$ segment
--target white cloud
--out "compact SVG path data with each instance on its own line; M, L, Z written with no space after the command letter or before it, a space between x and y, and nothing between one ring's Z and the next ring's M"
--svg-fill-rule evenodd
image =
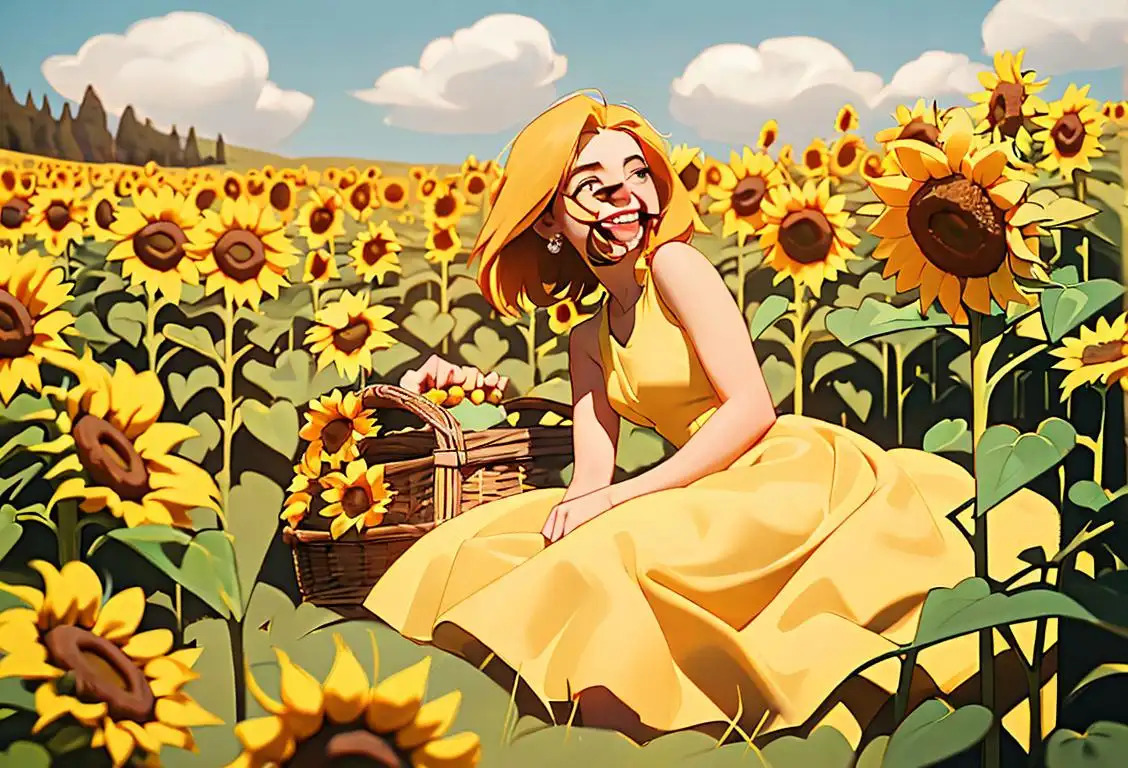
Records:
M281 89L269 79L269 60L260 43L206 13L176 12L160 17L145 19L130 26L123 35L109 34L92 37L83 44L77 54L52 56L43 62L42 71L49 84L64 97L79 102L88 84L93 86L107 111L117 116L131 104L139 119L149 118L161 130L176 125L183 136L191 125L204 137L221 133L229 143L266 149L295 132L309 116L314 100L302 92Z
M779 122L781 140L796 144L831 135L836 114L843 104L850 103L858 110L862 131L872 131L889 124L889 115L899 103L914 103L920 97L935 99L942 104L965 102L967 94L979 88L975 75L986 66L972 62L964 55L932 50L901 67L887 85L876 73L856 70L848 57L830 43L810 36L766 39L756 48L741 44L716 45L701 52L671 85L670 111L676 120L694 129L701 138L731 144L753 144L761 124L772 117Z
M982 31L985 52L992 55L998 51L1026 49L1023 65L1049 76L1080 70L1095 70L1124 67L1128 62L1128 0L998 0L984 19Z
M556 98L556 83L567 71L567 58L556 52L548 30L539 22L529 17L513 14L499 14L484 17L468 28L458 30L450 37L441 37L431 41L423 50L418 66L405 66L388 70L379 77L372 88L353 92L354 97L367 102L391 108L384 120L386 124L428 133L469 134L495 133L516 126L533 117Z

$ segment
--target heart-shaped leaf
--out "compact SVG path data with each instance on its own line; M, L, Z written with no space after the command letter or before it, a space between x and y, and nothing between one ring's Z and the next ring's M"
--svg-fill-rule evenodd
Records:
M881 768L918 768L937 764L972 747L983 739L989 729L993 719L991 711L984 706L972 704L955 709L936 698L924 702L911 712L892 734L886 747L881 764Z
M261 389L274 399L284 399L300 407L317 397L335 388L348 387L350 383L344 380L337 372L334 365L319 371L315 371L314 363L309 353L302 349L284 351L272 366L253 360L247 361L243 366L242 372L245 379Z
M1042 291L1040 301L1041 313L1047 336L1055 344L1103 308L1120 297L1124 291L1124 286L1115 280L1097 279L1063 287L1048 288Z
M840 350L832 350L820 356L815 363L809 387L813 390L822 379L835 372L850 366L858 359L848 352Z
M102 321L93 309L79 314L76 318L73 327L77 337L94 350L101 352L121 340L117 336L108 332L103 325Z
M449 312L456 322L451 333L451 338L457 342L462 340L466 334L470 330L482 320L478 312L468 307L453 307ZM477 290L476 283L475 290Z
M4 504L0 509L0 562L2 562L5 556L15 547L22 535L23 531L22 525L16 521L17 508L10 504Z
M911 329L947 327L952 324L951 317L931 307L925 317L921 317L917 303L899 307L867 296L858 308L845 307L831 311L826 318L826 329L846 346L851 346L857 342Z
M190 420L188 426L196 430L198 435L184 442L177 451L179 455L198 464L202 463L208 454L220 443L221 433L218 425L214 418L207 412L201 412Z
M1051 734L1045 745L1046 768L1122 768L1125 756L1128 752L1128 725L1106 721L1094 722L1084 734L1066 729L1060 729Z
M267 476L253 472L243 472L239 483L231 492L229 508L226 513L227 531L231 534L241 593L245 599L249 599L269 548L277 533L284 495L284 489Z
M218 390L220 385L219 374L215 369L209 366L199 366L191 370L187 376L174 372L169 374L167 381L168 393L179 411L183 411L194 396L208 389Z
M1107 678L1128 675L1128 664L1120 663L1105 663L1098 666L1087 674L1073 689L1068 695L1066 700L1073 700L1081 691L1094 683Z
M855 768L882 768L884 756L887 749L890 737L886 735L879 735L867 744L858 758Z
M423 300L415 303L412 307L412 313L402 321L402 327L422 342L427 347L431 349L437 349L443 340L455 329L456 323L455 318L448 314L442 312L438 303L431 300Z
M1099 512L1107 506L1128 494L1128 485L1115 492L1106 491L1098 484L1090 480L1081 480L1071 486L1068 495L1071 502L1094 513Z
M464 343L459 346L459 351L464 360L470 365L475 366L479 371L486 372L493 371L509 351L509 342L501 337L492 327L482 325L474 333L472 343Z
M295 405L285 400L278 400L268 407L258 401L246 400L240 408L243 425L260 442L291 461L298 447L299 418Z
M0 445L0 462L4 461L13 455L33 447L41 445L46 435L44 428L38 425L29 425Z
M1043 473L1059 464L1076 445L1076 432L1073 426L1064 420L1054 417L1041 422L1036 433L1023 434L1010 425L994 425L984 432L977 447L975 462L977 485L976 515L984 514Z
M866 389L859 390L849 381L834 381L833 387L852 412L863 422L867 420L873 401L873 394Z
M854 768L854 751L844 735L833 727L822 726L817 728L807 737L785 736L773 741L762 750L768 766L818 766L818 768Z
M778 359L775 355L771 355L761 363L761 369L764 376L774 403L777 407L793 393L795 386L795 369L791 363Z
M263 318L256 325L247 332L247 340L264 351L272 351L277 344L279 339L293 327L292 322L270 320Z
M896 295L895 278L883 278L880 271L864 273L856 288L847 283L840 283L833 303L834 307L847 308L859 308L864 300L871 297L880 300L887 300Z
M43 745L30 741L16 741L9 746L7 750L0 752L0 765L16 768L50 768L53 759L49 750Z
M137 347L145 333L146 323L146 307L144 302L130 301L118 301L112 305L107 315L106 326L115 334L133 347Z
M447 410L458 422L464 431L469 432L485 430L506 422L506 411L499 406L486 403L475 405L468 400L464 400L456 406L451 407Z
M923 439L923 450L932 453L955 452L971 453L972 449L972 437L966 420L961 418L955 419L943 419L932 426L926 433Z
M765 330L770 327L786 313L791 303L789 299L780 295L770 295L763 300L756 309L749 326L751 336L753 340L759 339Z
M388 348L377 350L372 356L373 371L380 376L385 376L401 366L416 360L420 357L420 353L409 345L404 343L397 343Z
M196 326L188 327L177 324L170 323L163 326L162 333L165 338L181 347L192 350L213 361L221 360L221 354L215 342L206 328L202 326Z

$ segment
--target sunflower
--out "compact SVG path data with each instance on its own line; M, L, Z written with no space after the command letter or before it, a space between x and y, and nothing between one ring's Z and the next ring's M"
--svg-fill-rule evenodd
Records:
M874 137L877 142L884 145L897 140L915 139L933 145L937 145L941 124L940 114L935 104L928 108L924 99L919 99L912 108L900 104L896 109L893 116L897 122L896 126L878 131Z
M17 193L13 193L5 196L0 196L0 243L7 243L14 247L20 244L28 232L31 220L29 214L31 210L30 196Z
M340 277L338 266L334 255L323 249L316 249L308 252L305 260L302 277L303 282L310 284L321 284Z
M381 206L398 210L403 209L408 203L408 185L407 180L400 177L384 177L377 182L376 190Z
M564 298L548 308L548 318L550 330L557 335L564 335L569 333L573 327L585 319L587 315L582 314L574 301L568 298Z
M437 194L442 183L434 172L425 172L417 178L415 193L417 201L424 203Z
M773 284L778 284L790 276L798 286L807 285L815 296L819 296L823 282L835 280L839 271L847 269L845 261L856 258L852 249L860 240L850 229L853 222L845 208L845 195L831 195L829 178L818 182L807 180L802 187L795 184L781 184L772 188L762 205L764 221L759 240L766 262L777 271Z
M740 246L744 244L746 238L757 234L763 224L761 205L768 191L785 180L776 163L765 152L754 153L746 146L742 154L732 153L729 165L718 165L720 180L707 188L707 193L713 200L709 207L709 213L723 215L723 238L736 233Z
M196 208L201 212L211 209L216 202L221 199L222 193L222 188L218 183L210 181L203 181L193 186L188 194L189 198Z
M835 121L835 130L839 133L846 133L857 129L859 122L859 117L856 109L850 104L846 104L839 109Z
M336 238L345 235L344 220L344 199L333 187L322 186L309 190L308 200L301 208L298 215L299 234L305 238L310 248L328 247Z
M809 180L817 180L827 177L829 173L829 152L824 140L815 138L803 152L800 168Z
M15 248L0 247L0 400L8 404L22 385L37 391L43 388L41 364L46 363L67 368L74 360L73 353L61 336L72 330L75 319L71 313L62 308L72 300L71 283L63 283L64 272L50 259L35 253L18 254Z
M294 475L287 489L289 493L283 503L283 510L279 518L284 520L292 527L297 527L308 514L315 494L323 487L320 482L322 463L319 457L315 457L311 462L307 454L303 454L302 460L294 468Z
M51 469L51 477L71 472L80 474L60 482L53 499L79 499L82 511L90 513L106 510L130 526L159 524L191 528L190 510L201 507L221 514L218 504L219 491L207 470L173 453L176 447L199 434L193 427L177 423L157 421L165 404L165 393L155 371L134 372L126 362L119 360L112 374L87 355L78 368L80 382L67 393L67 410L72 427L64 440L72 451Z
M351 529L361 532L365 529L380 525L395 493L385 481L384 465L380 464L370 466L361 458L348 462L342 471L330 472L319 480L324 489L320 497L327 503L319 512L320 516L333 519L329 530L335 540Z
M829 154L830 175L838 179L846 178L857 170L862 160L865 150L864 140L859 136L852 134L845 134L836 140L833 144Z
M1119 124L1123 122L1128 114L1128 103L1121 101L1113 104L1111 118Z
M402 271L398 254L402 250L402 246L387 220L377 225L369 220L366 230L359 232L349 252L354 270L358 278L366 282L382 283L389 273L398 273Z
M451 263L460 253L462 246L462 241L455 228L450 226L444 227L427 226L428 233L425 243L427 250L424 255L427 261L434 263Z
M1102 317L1098 319L1094 330L1081 326L1078 338L1063 338L1061 347L1051 350L1051 354L1061 359L1052 367L1069 371L1061 385L1061 402L1066 401L1077 388L1083 385L1101 384L1110 385L1119 381L1123 389L1128 390L1128 313L1119 315L1112 323Z
M268 204L267 195L269 188L269 178L263 175L262 171L257 169L252 169L247 171L244 180L245 193L247 197L260 206L264 206Z
M359 440L376 436L379 428L374 417L374 410L365 408L359 393L334 390L331 394L309 401L304 425L298 434L301 439L309 441L304 460L311 466L323 461L336 471L345 462L351 461L359 457Z
M247 304L256 311L264 293L276 298L280 289L287 285L286 270L298 262L294 247L271 211L256 206L247 199L234 200L225 199L219 212L207 211L199 225L192 230L189 251L200 257L198 268L205 281L205 292L209 295L222 289L227 301L236 305Z
M306 333L305 342L313 354L318 356L318 371L334 364L341 376L351 381L357 378L361 370L372 373L372 352L389 347L396 341L387 332L395 328L395 324L386 318L393 308L376 305L371 307L367 294L345 291L339 300L329 304L317 311L314 325Z
M0 589L17 597L26 606L7 609L0 620L0 677L17 678L36 685L34 701L38 718L32 729L33 734L68 716L92 731L91 747L105 749L114 768L124 767L138 749L154 759L165 745L194 750L193 727L223 724L221 720L208 712L181 689L199 676L192 669L200 655L200 648L172 651L174 636L165 627L138 633L146 605L146 595L140 587L127 588L103 602L103 584L87 564L73 560L59 570L46 561L36 560L29 563L42 577L44 589L0 583Z
M111 226L117 217L120 201L109 187L99 187L87 201L88 213L86 223L86 233L97 242L113 242L117 236L111 231Z
M944 310L958 323L967 322L966 307L985 314L990 312L992 299L1004 309L1010 302L1031 303L1015 286L1015 275L1033 278L1032 266L1038 263L1038 224L1012 225L1029 185L1007 168L1007 145L993 144L973 150L973 121L967 110L958 111L947 121L936 147L916 140L894 141L890 146L897 172L866 180L885 207L879 218L871 224L868 231L882 239L874 251L874 258L886 261L884 277L897 276L897 291L903 292L920 287L920 311L924 315L938 298Z
M1043 144L1046 156L1038 166L1049 171L1059 170L1064 179L1071 180L1074 170L1092 171L1090 160L1103 154L1100 139L1105 117L1096 110L1097 102L1087 97L1089 85L1077 88L1074 84L1070 84L1061 100L1050 104L1048 114L1034 117L1032 121L1042 129L1033 135L1033 139Z
M225 199L237 200L245 196L246 192L246 181L241 175L233 171L229 171L224 173L220 182L219 186L221 194Z
M688 192L691 200L695 205L699 202L706 188L704 169L703 154L699 148L684 144L674 147L670 155L670 162L675 172Z
M289 222L293 217L295 204L297 197L297 187L292 180L279 176L275 176L269 179L266 194L266 200L271 210L284 222Z
M462 700L457 690L424 704L431 661L429 657L378 682L379 658L375 635L371 635L373 650L373 681L370 689L369 677L340 635L334 635L335 654L333 664L323 683L292 662L284 651L275 649L280 671L280 702L269 697L248 673L248 689L268 715L236 724L235 731L245 750L227 768L263 768L267 766L328 765L352 758L360 764L393 766L410 765L422 768L476 768L481 758L480 738L471 731L447 736Z
M459 191L444 183L439 185L435 193L423 204L424 220L428 225L436 228L447 227L453 228L467 211L467 204Z
M773 146L778 137L779 130L777 121L773 119L769 119L762 126L758 137L758 141L757 145L760 151L765 152Z
M382 169L380 166L372 164L365 167L360 174L360 178L371 183L376 181L382 177L383 173Z
M786 170L792 166L793 162L793 148L791 144L786 144L781 147L777 158L777 162L781 169Z
M189 199L167 187L163 187L156 193L145 189L132 197L132 207L119 207L109 229L116 243L105 260L122 262L122 277L130 279L132 285L144 288L153 295L161 293L172 302L180 302L182 284L199 285L199 274L195 260L188 253L189 233L201 222L200 212Z
M379 198L375 191L373 183L365 179L361 179L351 186L344 194L346 209L350 216L355 220L361 222L367 221L373 212L380 204Z
M860 164L860 169L861 175L865 178L875 178L884 175L884 166L883 157L875 152L867 152L864 156Z
M87 210L83 191L69 188L45 188L38 191L30 200L31 207L28 213L28 233L40 240L44 248L50 255L62 256L71 245L80 243L85 239L84 228Z
M457 182L457 187L469 202L478 203L482 201L490 186L490 177L480 169L469 169L462 172Z
M971 117L976 120L975 132L996 131L1007 137L1015 136L1024 119L1048 111L1048 106L1039 96L1034 96L1048 84L1048 79L1039 81L1034 70L1022 71L1022 62L1025 51L1021 50L1016 53L1001 51L995 54L993 70L981 72L978 77L985 90L970 94L968 98L977 105L971 109Z

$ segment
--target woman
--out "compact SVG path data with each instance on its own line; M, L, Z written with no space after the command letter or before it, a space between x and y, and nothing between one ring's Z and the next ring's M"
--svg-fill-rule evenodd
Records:
M765 718L761 732L802 725L827 715L825 702L858 665L913 637L921 603L931 587L952 586L974 573L971 548L945 515L974 494L972 478L954 463L916 450L884 450L857 433L810 418L776 414L740 310L713 265L689 243L700 221L654 130L637 112L577 94L558 102L523 130L511 147L503 178L470 258L480 260L479 285L497 311L517 315L522 298L546 307L563 293L575 299L601 285L609 295L598 314L577 326L570 335L570 374L573 392L574 473L567 489L539 489L478 507L428 533L394 565L368 596L366 607L405 636L517 673L526 688L558 718L577 700L582 723L615 727L636 739L739 719L749 733ZM994 566L1012 570L1026 547L1057 544L1056 513L1046 500L1025 491L991 513ZM679 449L666 462L623 482L612 482L620 417L654 429ZM976 669L975 639L921 653L929 684L948 691ZM434 358L403 382L420 390L482 376ZM872 690L895 691L898 671L894 663L865 673ZM864 727L880 702L854 703L852 720ZM843 708L834 708L829 720L850 734Z

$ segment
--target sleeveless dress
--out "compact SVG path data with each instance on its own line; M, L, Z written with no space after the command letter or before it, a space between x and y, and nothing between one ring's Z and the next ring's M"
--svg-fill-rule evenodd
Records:
M608 691L636 716L645 734L727 724L741 711L741 727L766 733L818 721L835 725L856 743L872 712L824 704L859 665L912 639L923 599L931 587L953 586L974 573L971 545L945 516L975 494L972 477L955 462L914 449L886 449L843 427L803 416L781 415L763 438L732 466L685 487L658 492L618 505L546 548L540 530L564 489L535 489L477 507L427 533L395 563L369 594L364 607L409 639L443 648L476 663L500 661L553 717L567 717L574 696L588 690ZM642 265L638 274L643 287L629 341L621 345L609 331L606 311L600 311L600 355L611 403L624 419L656 430L676 446L683 445L720 403L690 343ZM1024 490L990 512L992 577L1005 577L1023 566L1016 554L1031 546L1058 547L1058 517L1050 501ZM976 670L977 639L971 636L922 651L917 663L943 692L967 680ZM862 674L882 692L896 691L899 664L888 660ZM1014 712L1004 723L1025 744L1026 719Z

